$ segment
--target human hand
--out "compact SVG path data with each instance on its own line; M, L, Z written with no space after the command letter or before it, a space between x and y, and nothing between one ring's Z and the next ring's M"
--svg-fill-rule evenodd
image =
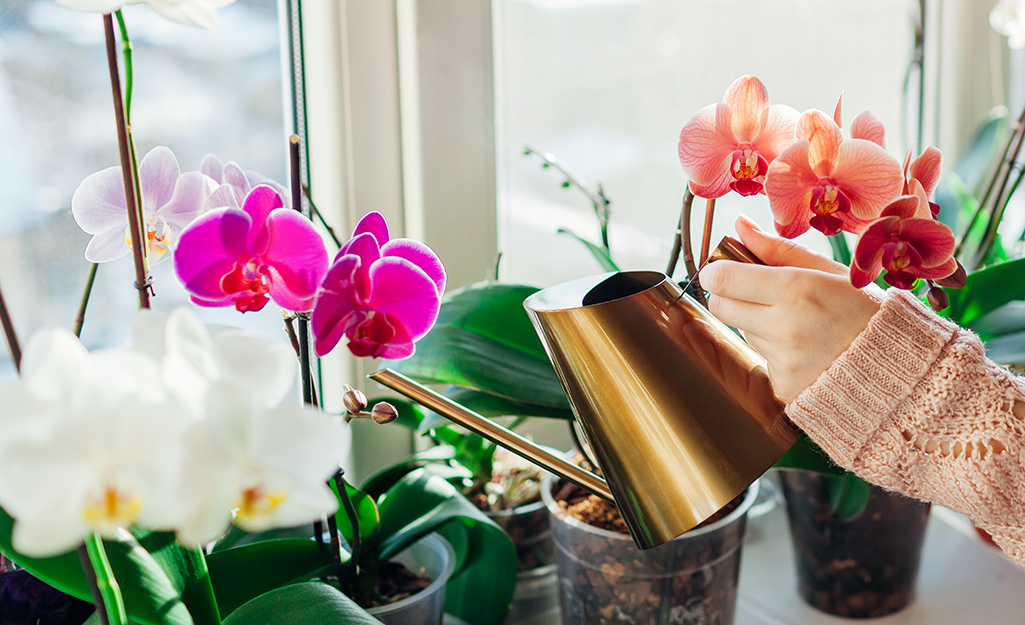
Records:
M709 301L709 311L725 323L741 330L747 341L766 359L769 376L776 394L788 403L814 382L851 343L880 307L879 297L867 289L857 289L849 283L847 267L788 240L766 233L744 216L736 221L736 230L741 240L766 266L723 260L708 264L700 272L700 285L714 296Z

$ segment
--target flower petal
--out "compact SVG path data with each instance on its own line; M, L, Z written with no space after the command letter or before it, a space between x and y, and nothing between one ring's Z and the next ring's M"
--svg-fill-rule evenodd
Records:
M368 306L376 312L387 314L401 325L406 334L414 341L425 335L433 325L437 318L440 306L440 299L435 282L421 269L407 260L394 257L383 257L371 267L371 278L373 290Z
M753 145L761 155L770 163L787 148L793 144L796 124L800 115L798 111L788 106L782 105L773 105L769 107L767 122L763 131Z
M124 4L124 0L58 0L58 4L66 8L78 11L98 13L112 13L117 10Z
M275 190L268 186L262 185L254 188L247 196L242 208L252 219L252 225L247 238L247 246L251 253L258 255L264 252L269 242L269 233L267 222L270 213L276 209L283 208L282 200Z
M212 153L207 153L201 161L199 171L210 177L219 185L223 183L223 172L224 166L220 159Z
M166 204L156 210L156 214L172 227L175 231L179 232L193 220L200 215L209 196L215 189L216 184L213 179L199 172L188 172L180 176L175 186L173 194Z
M443 294L445 290L447 276L444 265L434 250L425 244L415 240L406 238L398 238L390 241L381 248L381 256L390 256L403 258L411 262L425 272L436 284L439 296Z
M943 265L951 258L956 244L953 233L948 226L936 220L929 218L916 218L902 221L900 225L900 237L911 245L921 256L921 263L924 268ZM952 265L948 273L938 277L945 277L957 267Z
M360 258L353 254L336 259L325 275L321 288L316 298L310 320L311 330L314 336L315 350L318 356L324 356L334 348L345 332L344 320L359 307L356 284Z
M386 222L382 214L376 211L373 211L363 216L358 223L353 232L353 238L363 233L368 233L374 236L379 246L383 245L390 240L389 230Z
M820 177L828 177L832 171L833 165L837 157L837 151L843 139L840 129L834 121L821 111L813 109L804 112L800 117L795 128L795 138L799 141L809 141L809 147L808 159L811 169Z
M89 354L86 348L74 334L66 329L58 327L43 328L31 336L24 350L20 368L21 378L25 387L34 397L48 401L60 401L67 398L73 383L86 365Z
M290 310L308 310L312 305L314 296L328 268L328 255L323 240L309 220L296 211L282 209L271 212L266 223L269 236L267 249L263 256L264 263L275 270L278 279L272 280L270 287L270 295L278 304Z
M787 226L803 215L805 222L810 216L810 202L813 188L818 184L818 177L811 169L808 161L810 146L808 141L800 141L788 148L775 159L769 166L765 181L765 190L770 202L770 206L777 226Z
M171 200L180 174L180 170L177 160L171 150L163 146L158 146L149 151L139 164L139 176L144 214L153 214Z
M868 140L885 149L885 129L882 123L877 120L869 111L864 111L854 118L851 124L850 131L851 138Z
M110 167L90 175L85 178L73 194L71 205L72 213L76 222L83 231L90 234L97 234L115 227L123 230L128 223L121 167Z
M128 254L131 248L126 241L126 225L120 227L116 227L94 235L88 244L85 251L85 258L89 261L95 263L107 262L121 258Z
M832 176L835 183L847 196L851 202L851 214L863 220L871 220L876 218L887 204L901 194L903 187L903 176L899 162L883 149L874 143L860 139L851 139L844 142L839 146Z
M733 136L741 143L752 143L762 132L766 124L768 115L769 99L767 90L762 82L754 76L742 76L731 84L723 98L722 103L729 107L732 113L731 120L731 128Z
M917 180L922 184L926 197L931 196L939 182L941 175L942 152L934 146L929 146L921 155L912 161L909 171L910 178Z
M224 208L207 213L193 221L181 234L174 255L175 273L190 293L204 300L215 301L221 300L225 295L220 286L220 279L233 269L236 263L245 264L250 258L244 244L251 225L251 218L240 210Z
M377 238L371 233L365 232L356 235L344 244L336 255L334 261L346 255L354 255L359 257L361 261L357 278L357 285L359 297L365 301L370 295L369 267L382 256Z
M701 186L710 185L728 171L733 153L737 146L737 142L729 128L730 109L722 104L708 106L698 111L685 125L681 131L678 144L678 153L681 165L692 183Z
M215 9L225 6L234 2L236 0L146 0L153 10L166 19L178 23L210 30L216 27L217 19Z

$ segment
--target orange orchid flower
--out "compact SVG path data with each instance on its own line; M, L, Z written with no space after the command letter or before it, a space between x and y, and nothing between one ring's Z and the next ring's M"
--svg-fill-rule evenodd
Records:
M843 231L859 233L878 216L882 208L901 193L904 182L900 163L882 148L883 126L867 112L858 116L852 124L852 138L844 140L839 123L840 103L832 119L820 110L808 110L800 116L795 133L795 143L786 149L768 168L765 186L778 231L782 237L792 238L814 228L830 236Z
M752 76L742 76L731 84L721 102L704 107L681 129L678 147L680 162L690 181L691 192L698 197L718 198L732 190L744 196L764 193L764 181L769 165L793 140L793 133L798 114L791 106L769 105L768 91L760 80Z

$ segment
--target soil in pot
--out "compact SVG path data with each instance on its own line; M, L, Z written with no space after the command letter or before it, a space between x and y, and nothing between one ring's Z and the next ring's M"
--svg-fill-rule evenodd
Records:
M407 598L427 588L433 582L432 578L422 574L415 573L399 562L391 561L383 564L380 568L378 576L378 585L373 597L360 607L369 608L387 605Z
M753 490L739 497L701 526L666 544L650 550L642 550L636 547L617 508L571 484L554 482L551 489L552 501L549 505L558 557L563 624L597 625L633 623L683 625L730 625L734 618L741 545L744 534L747 510L754 501Z
M851 618L876 618L897 612L909 605L914 598L924 536L930 508L929 504L873 486L867 505L860 514L850 519L839 519L833 514L824 476L806 471L781 471L779 477L784 494L794 547L799 593L806 603L828 614Z

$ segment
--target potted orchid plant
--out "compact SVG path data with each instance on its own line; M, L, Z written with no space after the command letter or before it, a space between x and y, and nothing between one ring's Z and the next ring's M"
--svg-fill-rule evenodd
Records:
M414 472L376 492L365 492L346 482L342 471L350 418L394 419L396 408L383 402L371 408L347 395L345 415L328 414L318 406L326 389L315 387L312 360L344 342L356 357L407 358L435 323L447 276L440 258L422 242L392 237L381 214L368 212L331 259L321 233L305 213L299 180L299 138L290 140L292 181L289 188L211 156L185 174L170 149L158 147L137 158L130 120L131 80L121 87L114 19L120 30L125 76L132 76L131 47L119 2L63 1L70 8L103 14L122 164L86 177L71 200L75 221L92 236L84 255L95 264L132 256L140 307L129 346L88 351L79 340L88 293L74 331L54 327L34 334L23 347L1 295L0 320L20 377L0 385L5 407L0 455L6 468L0 481L0 551L21 570L95 607L92 622L103 624L200 625L224 623L379 622L364 609L385 600L380 583L391 563L434 532L449 539L435 552L452 558L429 583L436 605L469 623L500 624L508 610L515 570L509 537L440 477ZM272 302L284 310L291 346L247 331L204 326L187 307L165 314L150 310L152 264L169 260L194 305L256 312ZM232 0L148 1L162 16L192 26L213 27L217 9ZM403 621L387 609L377 612L385 622L440 622L440 611L429 617L416 610ZM298 378L304 401L291 399Z

